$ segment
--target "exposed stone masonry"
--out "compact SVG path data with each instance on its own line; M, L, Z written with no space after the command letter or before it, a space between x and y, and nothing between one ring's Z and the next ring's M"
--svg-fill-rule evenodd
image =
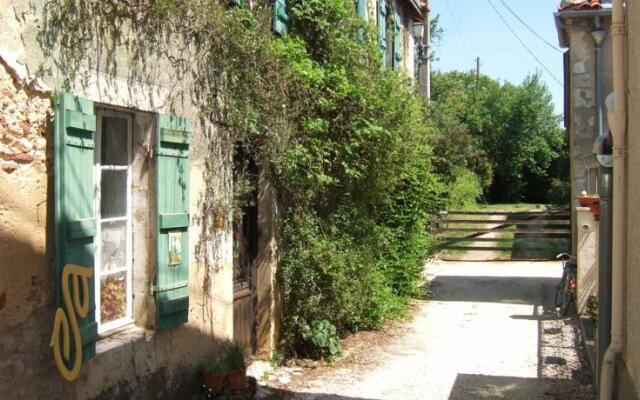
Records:
M44 163L46 148L47 125L51 117L51 100L44 94L32 92L28 86L18 81L4 63L0 63L0 174L11 174L18 170L27 168L34 163Z

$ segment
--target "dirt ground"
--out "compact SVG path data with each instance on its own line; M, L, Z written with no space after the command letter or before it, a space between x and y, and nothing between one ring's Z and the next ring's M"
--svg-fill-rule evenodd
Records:
M553 292L561 274L561 264L556 262L467 262L435 261L427 266L432 295L431 299L412 303L412 320L392 324L383 332L363 332L346 338L343 342L344 355L333 364L311 363L301 366L270 369L267 364L255 364L251 370L261 383L257 399L321 399L344 400L403 399L449 400L502 399L516 400L561 399L589 400L594 398L590 370L580 344L577 323L573 318L559 319L552 306Z

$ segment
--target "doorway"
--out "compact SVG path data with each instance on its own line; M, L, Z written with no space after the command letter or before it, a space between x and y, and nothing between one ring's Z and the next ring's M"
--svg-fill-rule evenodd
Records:
M241 206L238 211L233 214L233 299L234 331L233 338L235 342L243 347L246 355L253 355L256 350L256 304L257 300L256 285L256 261L258 250L259 233L258 228L258 194L257 190L258 176L258 169L253 159L239 146L234 154L234 180L237 184L247 188L240 197Z

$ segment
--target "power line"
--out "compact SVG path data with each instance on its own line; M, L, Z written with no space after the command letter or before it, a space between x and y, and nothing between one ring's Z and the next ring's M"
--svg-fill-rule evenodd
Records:
M504 17L495 6L491 0L487 0L487 1L507 27L520 43L527 51L540 65L559 85L564 87L564 85L551 71L533 52L525 43L515 31Z
M456 15L453 11L450 4L450 0L445 0L445 3L451 16L455 26L458 33L459 40L462 44L467 54L467 56L470 56L471 52L469 50L466 43L467 41L466 35L463 35L459 25L457 21Z
M563 54L563 51L558 48L544 38L526 23L513 9L509 7L507 3L503 0L499 0L505 8L523 25L533 34L546 44L548 46L559 53Z

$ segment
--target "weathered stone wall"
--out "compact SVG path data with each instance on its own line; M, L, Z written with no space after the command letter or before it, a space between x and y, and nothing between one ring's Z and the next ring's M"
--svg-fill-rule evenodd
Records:
M569 24L581 24L583 28L566 28L569 43L570 61L570 127L569 131L570 155L570 173L572 213L572 242L574 246L573 250L575 254L577 239L577 227L575 223L577 217L575 207L579 207L578 198L583 190L592 195L597 193L597 163L592 152L593 143L599 134L596 119L595 89L596 81L595 73L596 69L595 44L589 30L584 28L593 24L592 19L583 18L565 21ZM602 67L603 100L613 90L611 48L611 39L608 34L602 45L603 62ZM610 22L610 17L602 20L604 29L608 29ZM605 111L603 115L604 131L608 130Z
M11 398L11 394L19 393L9 389L24 377L32 375L35 366L54 363L45 361L43 354L48 354L46 346L48 340L42 329L49 325L52 318L52 306L54 302L52 238L49 234L51 227L51 205L46 202L51 193L50 179L51 175L50 151L47 140L51 115L49 95L34 90L4 62L0 62L0 257L1 261L0 274L0 391ZM19 382L29 388L30 382Z
M640 330L640 264L640 210L637 206L640 202L640 180L637 175L636 171L640 170L640 4L636 2L627 2L628 15L626 20L628 24L627 35L628 51L627 55L628 119L628 170L627 217L627 250L625 275L625 316L624 359L620 366L627 368L620 374L619 386L626 397L620 396L619 399L637 399L640 391Z

